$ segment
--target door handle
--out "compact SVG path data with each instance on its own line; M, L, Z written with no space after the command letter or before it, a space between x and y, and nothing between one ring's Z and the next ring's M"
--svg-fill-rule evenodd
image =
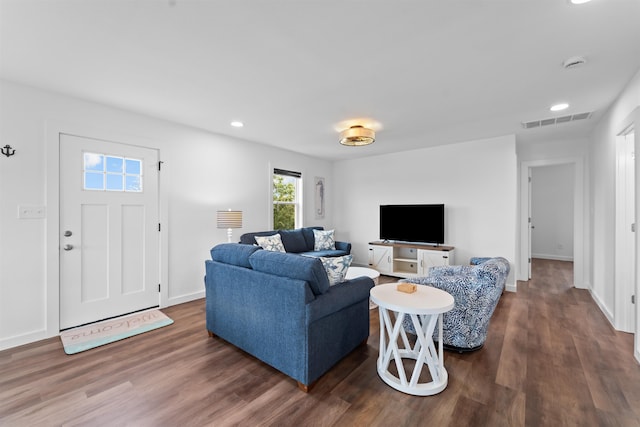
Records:
M72 232L70 230L66 230L64 233L64 236L67 237L68 237L72 236Z
M69 251L73 249L73 245L69 244L65 244L63 248L65 251Z

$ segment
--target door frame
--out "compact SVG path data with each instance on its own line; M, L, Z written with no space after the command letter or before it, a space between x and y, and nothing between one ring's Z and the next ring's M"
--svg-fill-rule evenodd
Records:
M635 294L636 268L636 262L635 253L631 260L624 258L621 254L629 250L628 244L634 245L632 249L636 250L636 233L630 236L627 232L631 221L636 222L635 207L636 190L632 187L633 195L629 195L628 188L620 182L620 174L624 173L624 178L629 178L629 171L620 167L620 158L626 155L627 147L625 143L627 135L634 132L634 126L632 124L616 135L615 146L615 192L614 225L615 229L614 242L614 296L613 325L616 330L633 333L635 326L635 310L628 306L628 299L630 294ZM629 203L633 204L634 214L632 220L626 217L626 209ZM635 160L633 160L633 168L631 172L632 186L635 187ZM632 282L629 286L623 279L631 276ZM635 141L632 150L635 152ZM630 260L632 265L628 265Z
M573 275L575 288L587 289L589 284L585 282L585 256L586 248L585 244L584 215L585 198L584 193L584 160L578 156L574 158L565 158L529 161L523 161L520 165L520 265L517 280L529 281L528 273L529 259L531 251L531 243L529 229L530 194L529 177L531 173L530 168L554 165L574 164L574 217L573 222L574 268Z
M60 227L59 223L60 217L59 211L60 191L60 134L62 133L150 148L158 151L158 160L162 160L160 147L153 141L149 139L77 123L66 123L55 120L46 120L45 125L45 137L46 193L47 211L45 241L46 275L45 285L46 331L47 336L54 336L59 334L60 323L59 319L60 309L60 258L59 245ZM163 227L160 236L160 252L159 256L161 289L159 303L161 308L166 307L168 303L168 209L167 196L162 185L162 179L160 175L158 179L159 213L159 219Z

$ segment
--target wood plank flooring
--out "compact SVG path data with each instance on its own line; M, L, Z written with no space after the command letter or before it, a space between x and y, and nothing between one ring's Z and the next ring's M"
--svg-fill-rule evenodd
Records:
M640 368L633 357L633 335L614 331L586 290L572 288L572 263L535 259L533 280L518 283L518 293L505 292L491 321L487 342L481 350L470 354L445 353L445 364L449 373L449 386L440 394L429 397L410 396L389 388L376 374L379 325L377 310L371 310L371 334L367 346L361 346L321 378L307 395L297 388L296 382L218 338L209 338L205 329L203 299L162 310L176 321L173 325L72 356L65 355L58 337L0 352L0 426L225 426L229 425L324 426L640 426Z

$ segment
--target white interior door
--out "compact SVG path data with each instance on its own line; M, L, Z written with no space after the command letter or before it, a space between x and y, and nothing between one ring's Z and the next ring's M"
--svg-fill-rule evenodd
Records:
M635 232L635 185L634 148L633 133L617 137L616 187L615 256L615 302L614 321L616 329L627 332L633 332L635 327L635 316L632 298L635 292Z
M60 330L159 305L159 217L158 194L158 154L157 150L60 133Z

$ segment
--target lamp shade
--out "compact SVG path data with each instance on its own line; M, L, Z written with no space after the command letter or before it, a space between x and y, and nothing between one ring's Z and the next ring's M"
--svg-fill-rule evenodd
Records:
M238 228L242 228L242 211L236 211L229 210L225 211L217 211L217 228L226 229Z
M362 126L356 125L344 130L340 134L340 144L350 146L362 146L370 144L375 141L375 132L371 129L366 128Z

